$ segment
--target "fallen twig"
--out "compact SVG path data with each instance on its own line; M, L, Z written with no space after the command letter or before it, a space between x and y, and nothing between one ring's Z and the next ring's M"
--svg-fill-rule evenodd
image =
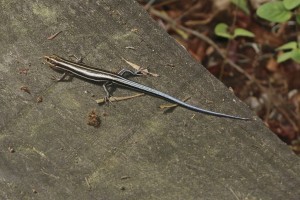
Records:
M52 40L56 37L61 33L62 33L62 31L58 31L58 32L48 37L47 40Z
M145 95L143 94L145 93L139 93L134 95L122 97L109 97L108 99L104 98L98 99L95 101L99 104L105 103L107 101L111 102L120 101L126 100L134 98L141 96Z

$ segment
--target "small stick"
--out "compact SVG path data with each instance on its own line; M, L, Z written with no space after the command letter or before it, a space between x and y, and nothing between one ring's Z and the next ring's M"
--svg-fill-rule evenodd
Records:
M58 32L48 37L47 40L52 40L62 32L63 31L58 31Z
M104 103L106 103L104 102L108 100L109 102L120 101L126 100L134 98L141 96L145 95L143 94L145 93L139 93L134 95L122 97L109 97L109 98L105 100L105 98L98 99L95 101L99 104Z

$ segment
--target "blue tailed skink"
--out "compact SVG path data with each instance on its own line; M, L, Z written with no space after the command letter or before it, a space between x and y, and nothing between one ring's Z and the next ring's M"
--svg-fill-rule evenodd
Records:
M251 118L247 118L220 113L207 110L191 105L171 96L167 94L157 90L141 84L128 79L123 76L125 72L129 72L133 74L137 74L129 70L124 70L119 73L115 73L109 72L104 70L91 67L83 64L70 61L55 55L49 56L44 56L45 61L49 64L52 69L64 72L63 76L60 80L64 78L67 74L72 74L81 78L89 81L102 83L105 91L109 97L109 93L105 86L112 84L120 85L124 87L151 95L179 105L182 107L201 113L203 113L219 117L223 117L242 120L248 120Z

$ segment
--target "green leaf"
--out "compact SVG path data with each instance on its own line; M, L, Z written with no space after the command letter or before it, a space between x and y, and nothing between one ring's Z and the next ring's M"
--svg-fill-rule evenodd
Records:
M259 7L256 12L258 16L269 21L274 22L284 22L289 20L292 16L292 12L291 12L285 8L282 1L274 1L276 2L272 2L266 3Z
M255 35L251 32L247 30L240 28L236 28L234 31L234 35L233 36L234 38L240 36L250 37L254 37Z
M300 49L296 49L295 51L294 49L292 56L292 60L293 60L298 63L300 63Z
M277 62L280 63L292 58L293 56L293 52L291 51L289 52L283 53L277 57Z
M300 0L284 0L283 3L286 9L291 10L295 8L300 5Z
M232 39L233 37L228 31L228 25L227 25L224 23L220 23L218 24L217 24L214 30L215 34L218 36L223 37L228 39Z
M298 48L298 46L297 42L293 41L291 42L289 42L275 49L278 51L281 50L294 50Z
M246 0L232 0L230 1L242 10L248 15L250 14L250 11L248 7L247 2Z
M229 39L233 39L239 36L250 37L254 37L255 35L251 32L247 30L240 28L236 28L233 35L228 32L228 25L224 23L220 23L216 25L215 30L214 30L216 35L222 37Z
M296 21L299 25L300 23L300 15L298 14L296 14Z

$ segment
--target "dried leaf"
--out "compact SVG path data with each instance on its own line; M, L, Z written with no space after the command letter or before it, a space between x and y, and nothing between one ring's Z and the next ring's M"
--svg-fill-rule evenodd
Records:
M276 72L278 69L278 64L276 60L272 57L268 60L266 67L269 71L274 72Z
M142 74L147 75L147 74L155 77L157 77L160 75L153 73L149 72L148 70L143 68L138 65L128 61L126 59L122 58L124 61L136 70L141 72Z
M31 93L28 87L27 86L23 86L19 89L29 94L31 94Z

